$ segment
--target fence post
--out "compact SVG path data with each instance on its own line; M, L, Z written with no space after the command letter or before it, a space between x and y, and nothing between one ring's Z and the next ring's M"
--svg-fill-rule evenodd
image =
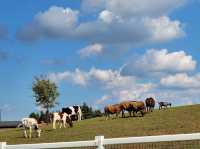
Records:
M104 136L95 136L96 146L97 144L97 149L104 149L103 143L104 139Z
M0 142L0 149L6 149L6 142Z

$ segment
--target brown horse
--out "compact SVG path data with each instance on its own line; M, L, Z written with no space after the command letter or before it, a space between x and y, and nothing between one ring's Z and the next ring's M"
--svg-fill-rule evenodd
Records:
M147 112L151 111L152 112L155 106L155 101L151 96L150 98L146 98L145 102L146 104L146 110Z

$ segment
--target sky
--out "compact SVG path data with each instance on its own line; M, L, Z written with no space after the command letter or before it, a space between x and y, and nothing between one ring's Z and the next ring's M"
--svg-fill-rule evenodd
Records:
M57 84L60 95L57 99L59 103L53 110L59 110L62 106L80 105L84 102L96 109L102 109L106 105L120 102L126 100L140 100L144 101L147 97L152 97L159 101L169 101L175 106L195 104L200 103L200 70L199 66L200 60L199 30L200 22L200 0L169 0L165 1L159 0L142 0L52 0L45 1L37 0L0 0L0 7L0 107L2 110L2 120L19 120L24 117L28 116L31 112L36 112L42 109L36 106L31 87L35 76L46 75L48 79Z

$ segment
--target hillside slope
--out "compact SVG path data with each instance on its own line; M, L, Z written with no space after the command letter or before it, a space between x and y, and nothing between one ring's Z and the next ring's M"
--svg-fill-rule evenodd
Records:
M107 138L116 137L140 136L153 135L170 134L185 133L200 132L200 105L194 105L188 106L177 107L165 110L155 110L154 112L146 114L144 117L115 118L113 119L105 120L105 117L98 118L86 120L79 122L75 122L73 128L69 128L52 130L52 125L45 126L42 131L42 135L40 139L36 138L31 139L31 140L23 138L22 131L21 129L10 129L0 130L0 142L5 140L9 144L27 143L44 142L54 142L67 141L84 140L88 140L93 139L97 135L103 135Z

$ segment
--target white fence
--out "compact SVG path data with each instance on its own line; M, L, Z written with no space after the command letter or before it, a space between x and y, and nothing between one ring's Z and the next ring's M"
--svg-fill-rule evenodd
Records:
M199 140L200 142L200 133L194 133L190 134L184 134L168 135L152 136L136 137L118 138L104 139L104 136L97 136L96 135L95 140L86 141L66 142L49 143L31 144L27 144L11 145L7 145L6 142L0 142L0 149L35 149L54 148L64 148L70 147L68 148L79 147L95 147L98 149L104 149L104 146L107 145L127 144L144 143L150 143L171 141L175 142L176 141L186 141Z

